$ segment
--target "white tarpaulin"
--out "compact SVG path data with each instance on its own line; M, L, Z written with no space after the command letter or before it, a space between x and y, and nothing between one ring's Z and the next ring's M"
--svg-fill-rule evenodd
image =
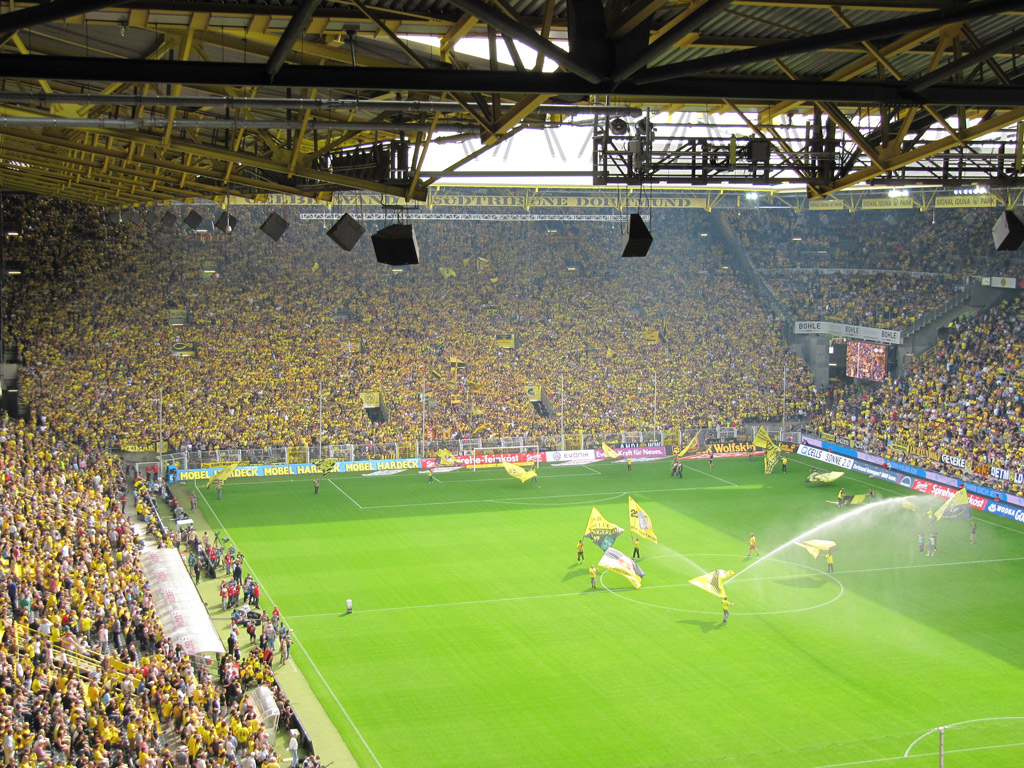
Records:
M195 655L211 653L224 654L224 646L178 552L173 549L153 549L140 554L140 558L143 571L147 577L156 615L162 625L165 637L176 643L180 643L187 653Z

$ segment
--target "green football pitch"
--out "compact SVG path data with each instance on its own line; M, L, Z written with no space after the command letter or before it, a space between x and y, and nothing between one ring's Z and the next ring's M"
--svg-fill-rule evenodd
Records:
M357 759L363 767L483 766L793 768L861 765L938 766L941 736L946 767L1024 765L1023 527L979 512L977 543L970 543L970 520L940 521L935 557L919 553L918 536L933 524L899 502L905 489L874 482L878 501L849 509L833 505L839 487L804 484L809 462L793 456L787 474L764 475L759 459L688 460L682 479L671 477L668 462L543 467L538 482L521 484L500 469L438 473L434 482L414 471L389 476L329 475L314 496L312 479L230 480L220 501L205 492L204 507L242 552L264 589L264 606L277 605L296 638L292 654ZM593 507L625 529L616 548L631 554L627 496L648 512L659 541L640 543L643 586L637 591L620 575L603 569L593 590L587 571L602 552L587 540L583 564L575 552ZM689 584L687 580L719 568L736 571L726 589L735 606L724 625L720 599ZM834 574L793 540L830 539L837 543ZM848 492L864 493L870 480L849 474L840 481ZM752 531L762 556L746 558Z

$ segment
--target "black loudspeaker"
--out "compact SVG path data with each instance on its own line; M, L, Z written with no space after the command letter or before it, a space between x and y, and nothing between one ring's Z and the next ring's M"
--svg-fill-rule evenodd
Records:
M177 218L172 212L168 211L162 216L161 223L164 228L170 228L174 226L177 222Z
M104 216L105 221L110 225L117 225L121 223L121 211L116 209L107 212Z
M192 230L195 230L202 224L203 216L193 209L185 216L183 220Z
M1024 226L1014 213L1006 209L996 221L992 231L996 251L1014 251L1019 249L1024 241Z
M152 226L156 225L160 221L155 210L150 209L145 213L143 215L143 220L147 225Z
M645 257L654 241L640 214L630 214L627 229L623 242L622 257Z
M346 213L326 232L327 236L345 251L351 251L365 232L365 228L355 219Z
M287 229L289 225L285 219L275 212L272 212L260 227L261 230L274 241L278 241Z
M418 247L412 225L394 224L380 230L371 236L373 246L377 262L394 266L414 265L419 263L418 252Z
M229 233L234 230L237 224L238 220L235 216L230 214L226 211L224 211L213 225L219 230L225 233Z

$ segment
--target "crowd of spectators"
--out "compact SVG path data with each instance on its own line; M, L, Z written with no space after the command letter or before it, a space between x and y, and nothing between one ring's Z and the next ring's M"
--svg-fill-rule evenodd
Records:
M252 207L233 210L240 223L231 235L207 240L178 228L106 224L89 208L65 211L63 227L51 227L46 202L34 201L20 213L22 237L9 247L42 254L10 289L12 311L3 332L19 348L21 394L39 416L68 425L77 440L106 445L152 443L158 430L175 449L382 442L403 439L557 434L561 423L537 416L525 395L526 384L542 385L569 433L681 428L764 420L781 415L784 388L790 417L815 409L819 400L809 372L784 343L780 327L708 237L705 211L658 214L652 223L656 244L646 259L621 259L621 226L604 223L416 222L422 264L398 273L375 262L368 236L346 255L324 235L324 222L299 222L296 215L281 240L273 243L257 227L269 210ZM380 390L390 413L386 422L370 423L361 405L360 392ZM95 233L67 264L57 255L82 229ZM168 326L168 308L186 309L190 324L179 328ZM172 356L173 342L196 343L197 357ZM502 331L516 334L517 349L500 348L493 337ZM642 334L654 328L666 341L652 344ZM216 277L202 276L215 263Z
M0 507L0 686L5 694L0 716L4 765L25 768L65 765L93 768L133 765L142 768L241 766L246 768L278 766L272 740L244 692L259 684L274 685L271 662L260 647L244 656L238 648L221 658L221 680L215 680L204 665L164 637L139 560L141 540L133 529L127 506L133 495L118 460L105 452L65 448L47 427L12 421L4 414L0 416L0 481L4 487ZM139 497L138 512L149 515L146 497Z
M775 295L792 311L795 319L851 323L883 328L906 329L927 312L942 306L967 289L972 276L1024 277L1021 262L994 248L990 217L956 209L862 212L805 212L797 214L788 209L746 209L726 212L726 221Z
M933 350L913 363L905 375L871 388L857 388L833 394L833 406L812 420L812 426L876 453L949 474L961 474L984 484L1019 494L1024 490L1020 475L1024 462L1024 383L1021 378L1024 352L1024 300L1018 297L982 314L956 322ZM998 478L992 475L992 469L1003 470Z

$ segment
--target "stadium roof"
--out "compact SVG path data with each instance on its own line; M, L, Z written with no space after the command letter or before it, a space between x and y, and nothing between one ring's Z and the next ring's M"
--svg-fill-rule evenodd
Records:
M328 199L334 191L355 189L420 201L431 185L458 180L476 159L514 136L575 126L586 132L589 182L598 185L802 185L813 198L861 184L1016 186L1021 173L1024 117L1024 4L1019 0L860 0L838 3L810 0L356 0L237 0L231 3L176 0L52 0L46 3L10 1L0 16L0 186L112 206L283 193ZM537 158L516 170L521 177L552 173L550 157Z

